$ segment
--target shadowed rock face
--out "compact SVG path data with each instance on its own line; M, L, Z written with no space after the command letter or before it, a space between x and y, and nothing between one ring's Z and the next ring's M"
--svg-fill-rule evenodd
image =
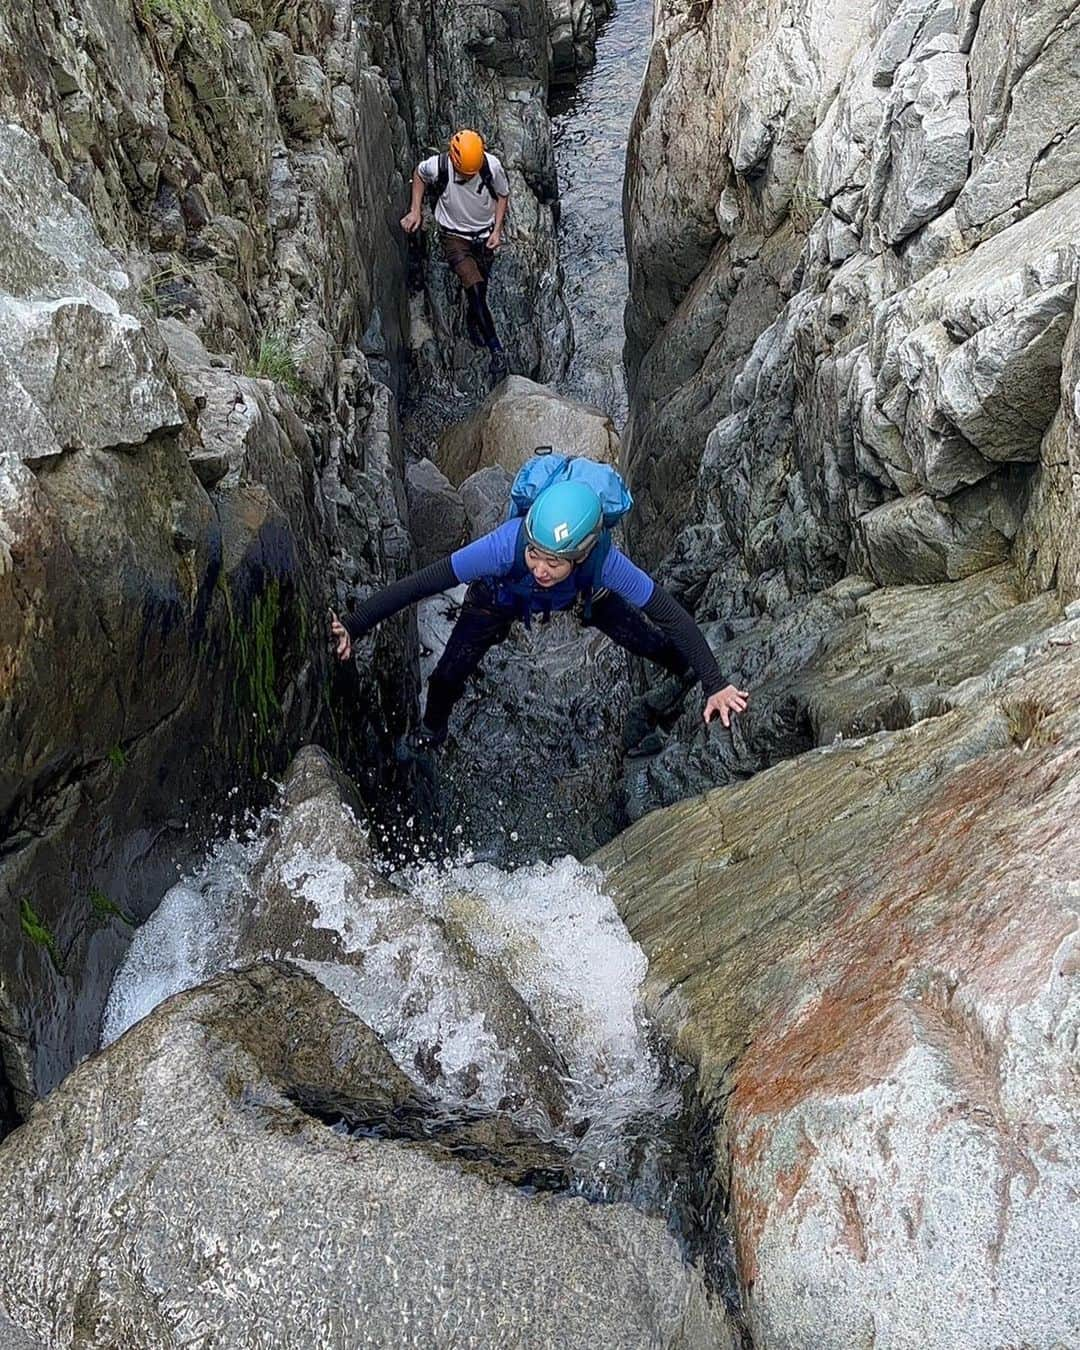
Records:
M500 1180L497 1162L468 1163L471 1136L436 1125L432 1137L409 1143L410 1119L420 1122L425 1106L370 1031L309 977L282 965L265 964L226 975L169 1001L105 1051L77 1069L0 1151L0 1225L7 1255L0 1274L0 1304L31 1347L181 1346L210 1335L224 1347L396 1344L404 1325L423 1344L497 1346L526 1339L543 1345L704 1347L732 1345L661 1224L623 1206L591 1206L582 1200L525 1196ZM391 1137L343 1137L320 1122L335 1113ZM503 1139L507 1158L518 1145Z
M1080 1333L1073 1245L1079 1107L1075 1089L1075 1022L1080 1010L1077 956L1080 646L1075 619L1049 631L1020 672L938 719L787 761L739 786L653 813L597 855L632 934L650 956L651 1006L699 1067L718 1143L716 1191L729 1195L746 1309L755 1345L845 1347L881 1340L932 1345L1071 1344Z
M0 817L5 843L0 885L8 933L0 968L4 1060L20 1110L95 1045L102 1002L131 920L148 913L222 792L271 769L323 717L327 657L308 648L313 611L331 573L376 576L392 567L403 502L385 389L374 384L359 354L332 448L318 457L308 427L326 430L325 408L266 380L239 373L178 320L156 320L143 310L133 274L105 249L88 210L63 185L29 133L9 125L0 136L0 176L9 187L0 219L0 397L8 413L8 440L0 453L0 763Z
M550 19L551 69L552 83L571 84L581 73L595 63L597 24L613 12L615 0L547 0Z
M952 585L875 588L867 578L848 578L769 620L711 625L705 629L722 658L727 677L753 692L748 711L737 719L732 732L703 728L697 694L689 698L666 746L654 757L626 764L623 775L623 803L628 817L636 819L657 804L668 805L716 784L737 781L807 749L884 730L896 730L973 701L1011 676L1061 616L1056 597L1046 594L1025 601L1014 570L1005 566L983 572Z
M502 263L498 311L521 367L550 375L564 361L571 337L560 291L552 214L556 188L546 111L550 14L546 5L329 4L218 4L78 2L13 9L0 33L0 247L0 763L0 820L5 838L0 896L9 934L0 966L2 1053L21 1110L95 1043L101 1003L129 925L152 907L222 791L284 765L289 751L326 722L327 696L344 696L338 719L372 788L414 696L415 632L407 622L387 626L350 672L330 671L321 640L327 606L407 570L411 562L403 463L394 410L408 349L438 329L452 334L459 297L438 262L427 271L426 302L409 313L407 252L399 224L414 161L459 122L479 124L507 161L514 187L514 239ZM451 341L429 342L419 364L439 376L468 362ZM586 6L569 13L581 60L589 37Z

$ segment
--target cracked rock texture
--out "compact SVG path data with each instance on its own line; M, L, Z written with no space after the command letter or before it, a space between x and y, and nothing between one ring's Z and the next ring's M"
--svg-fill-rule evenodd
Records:
M1069 3L1043 0L1024 6L944 0L787 0L729 6L661 4L650 65L632 134L626 193L631 286L627 352L634 386L626 455L640 509L635 523L642 550L656 562L675 547L694 550L685 528L708 528L722 555L701 556L702 570L730 567L736 608L770 610L858 570L885 584L956 579L1009 556L1033 486L1046 523L1029 564L1034 585L1047 585L1057 555L1074 553L1065 496L1073 402L1063 361L1074 312L1080 213L1074 70L1080 41ZM1055 579L1065 598L1080 586L1074 557Z
M309 976L285 964L265 963L227 974L169 1000L99 1055L77 1068L0 1149L0 1224L7 1258L0 1269L0 1323L18 1327L12 1346L47 1344L57 1350L151 1346L174 1350L208 1339L223 1347L348 1350L358 1345L469 1345L652 1346L695 1350L733 1345L661 1220L623 1205L592 1205L580 1198L524 1194L502 1179L504 1171L527 1185L533 1172L515 1166L519 1142L506 1133L485 1137L475 1123L448 1121L399 1071L375 1035ZM327 1126L341 1121L358 1128L355 1137Z
M1075 307L1080 225L1080 165L1070 155L1077 31L1068 6L1047 0L1023 8L933 0L881 0L870 7L838 0L790 0L780 5L660 7L650 65L632 132L626 191L631 286L627 354L634 385L623 453L637 501L631 543L709 629L724 669L741 684L766 680L759 703L771 707L777 658L797 663L834 637L854 590L958 583L1011 562L1017 603L1052 589L1065 604L1080 592ZM753 770L813 743L797 701L788 709L791 735L755 740L762 718L732 744L685 717L660 761L627 767L625 804L630 815Z
M1080 1291L1076 1263L1075 1175L1080 1161L1080 1100L1076 1087L1080 978L1077 913L1080 896L1080 618L1050 626L1024 650L1009 646L992 676L963 679L931 720L812 751L727 788L652 813L596 855L631 932L650 958L649 1007L700 1071L702 1095L714 1129L716 1165L705 1195L733 1229L746 1322L756 1347L834 1350L876 1345L948 1348L1019 1344L1049 1350L1080 1341ZM978 664L957 650L949 679ZM1010 640L983 602L985 627Z

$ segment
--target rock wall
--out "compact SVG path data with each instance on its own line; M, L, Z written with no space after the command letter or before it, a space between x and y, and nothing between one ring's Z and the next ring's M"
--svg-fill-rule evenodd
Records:
M792 0L782 4L661 6L649 72L633 131L626 194L631 283L627 354L635 381L627 457L642 504L638 535L654 562L676 545L692 554L686 524L711 529L723 555L698 558L698 573L730 565L729 609L770 609L858 569L884 584L961 577L1010 555L1034 483L1037 525L1025 532L1023 567L1034 589L1056 580L1065 599L1076 591L1071 397L1057 389L1075 300L1078 195L1072 80L1078 37L1062 0L1040 0L1019 11L1005 3L893 0L872 4Z
M487 369L464 340L459 290L428 245L411 254L399 226L414 162L464 122L481 128L509 167L513 194L510 240L499 263L493 303L515 367L549 378L564 367L572 346L554 234L557 185L545 104L549 83L587 64L602 0L567 5L479 3L217 0L78 0L0 15L0 313L0 624L3 628L3 902L13 942L0 965L0 1115L50 1086L95 1043L102 996L131 922L152 909L172 866L238 775L259 778L316 728L372 786L416 694L415 628L404 620L384 627L349 671L331 670L320 638L327 606L409 568L411 549L395 403L409 379L478 393Z
M407 318L396 204L410 152L387 80L371 66L363 30L347 4L275 6L273 27L261 5L86 2L6 11L0 22L0 155L0 625L1 899L6 937L0 962L0 1044L6 1093L21 1110L96 1044L102 999L132 923L150 910L227 790L255 781L325 720L331 673L321 634L328 604L409 564L402 465L391 392L371 371L400 383ZM408 698L409 643L390 630L341 711L373 758Z
M548 0L552 79L553 83L570 84L595 63L597 25L614 12L614 0Z
M992 677L962 678L935 717L903 730L850 740L770 768L746 782L652 813L597 855L628 927L650 957L650 1008L700 1073L700 1089L713 1126L716 1162L705 1199L717 1244L726 1221L735 1240L745 1322L755 1347L834 1350L873 1345L941 1347L1019 1345L1048 1350L1080 1341L1080 1289L1073 1259L1080 1108L1075 1073L1080 988L1077 929L1080 606L1076 616L1012 646ZM952 659L969 661L960 624Z
M709 1212L730 1214L748 1334L760 1346L1070 1344L1078 1338L1068 1184L1078 1126L1071 1031L1077 1007L1072 810L1079 571L1075 308L1080 197L1075 80L1078 34L1068 3L782 1L745 5L660 3L651 62L633 132L626 191L631 279L627 355L635 383L625 450L637 498L636 544L702 621L725 671L753 697L731 734L706 730L691 707L660 754L627 767L623 807L638 823L600 854L631 931L649 952L655 1008L699 1069L717 1152Z

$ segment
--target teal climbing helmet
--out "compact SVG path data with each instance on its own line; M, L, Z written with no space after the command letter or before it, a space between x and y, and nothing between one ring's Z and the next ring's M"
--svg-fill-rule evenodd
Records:
M597 541L603 528L603 513L600 498L591 488L580 482L564 481L552 485L539 493L528 512L525 522L526 540L540 551L578 562L585 558Z

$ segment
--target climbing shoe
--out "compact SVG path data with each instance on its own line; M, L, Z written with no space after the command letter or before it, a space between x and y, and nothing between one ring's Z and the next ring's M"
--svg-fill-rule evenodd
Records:
M622 738L624 751L630 757L657 754L666 742L660 729L669 730L679 718L686 695L697 680L693 673L680 677L671 675L660 684L634 700L624 725Z
M505 353L501 350L495 350L491 352L490 367L490 376L494 385L500 382L509 374L509 368Z
M403 743L408 752L413 755L422 755L431 754L440 749L446 740L448 732L447 726L437 729L430 728L422 721L403 738Z

